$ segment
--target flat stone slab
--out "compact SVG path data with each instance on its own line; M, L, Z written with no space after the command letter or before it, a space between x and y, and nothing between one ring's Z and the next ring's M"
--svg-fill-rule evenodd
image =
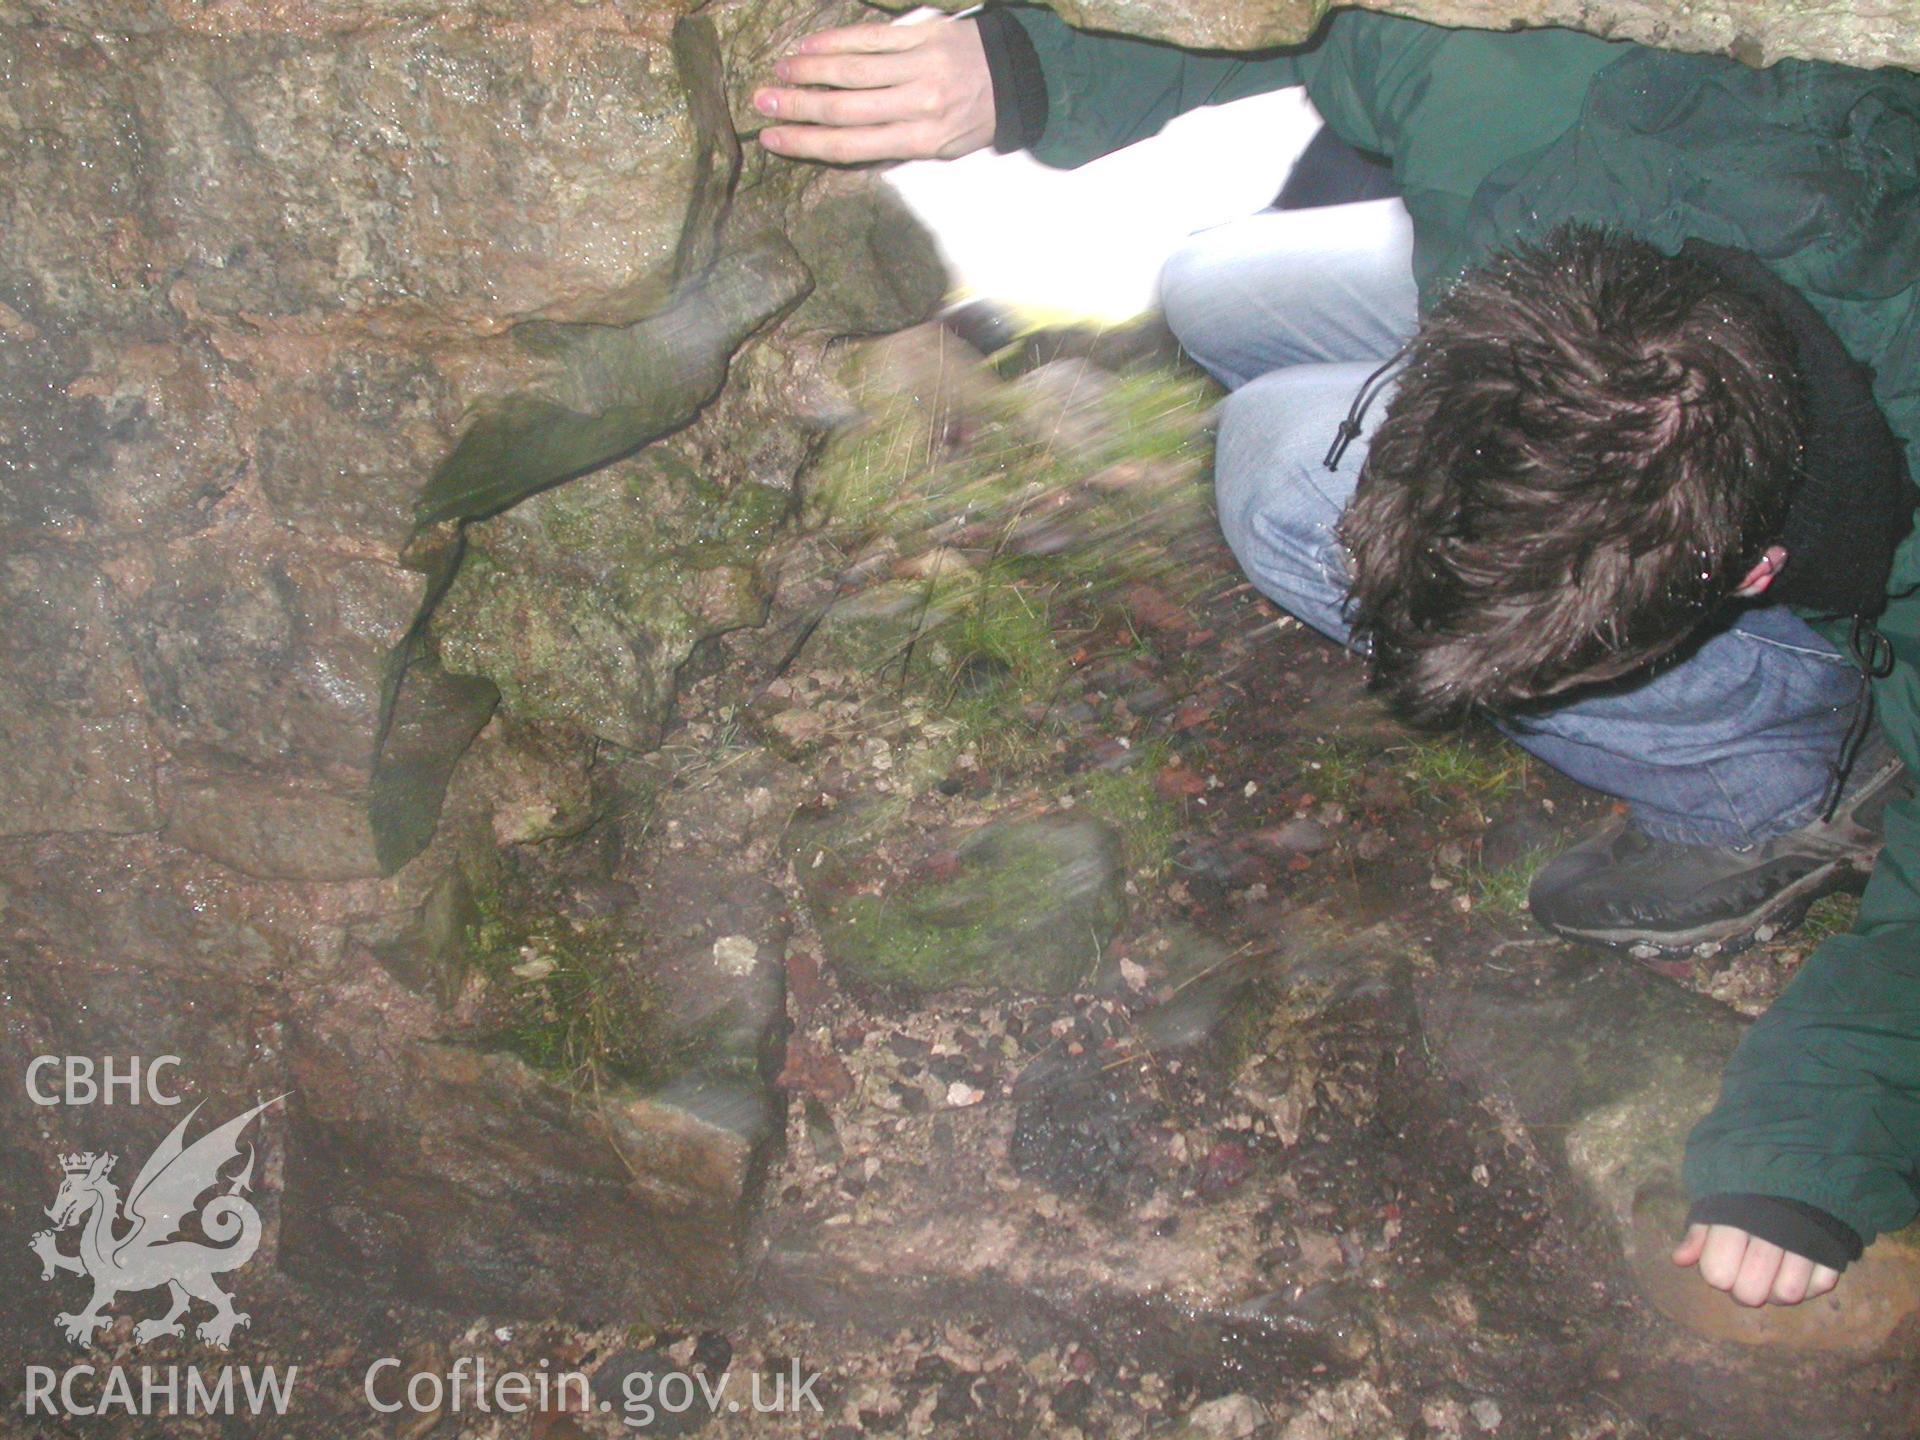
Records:
M1796 1307L1743 1308L1667 1258L1684 1228L1686 1204L1678 1173L1687 1135L1717 1099L1720 1075L1744 1028L1736 1014L1631 964L1585 954L1560 958L1543 970L1483 971L1467 984L1428 986L1421 998L1425 1032L1450 1069L1510 1106L1546 1156L1566 1163L1612 1226L1636 1282L1649 1302L1679 1324L1714 1338L1796 1349L1873 1352L1902 1320L1920 1310L1920 1256L1900 1234L1879 1240L1828 1295Z

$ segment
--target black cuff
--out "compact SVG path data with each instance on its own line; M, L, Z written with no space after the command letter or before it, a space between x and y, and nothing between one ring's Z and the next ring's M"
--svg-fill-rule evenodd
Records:
M1007 153L1032 147L1044 130L1048 112L1044 72L1028 33L1010 11L998 7L985 9L975 18L990 74L997 121L992 146L997 152Z
M1705 1197L1693 1203L1688 1215L1688 1224L1727 1224L1840 1273L1864 1251L1861 1239L1852 1228L1820 1208L1799 1200L1759 1194L1729 1193Z

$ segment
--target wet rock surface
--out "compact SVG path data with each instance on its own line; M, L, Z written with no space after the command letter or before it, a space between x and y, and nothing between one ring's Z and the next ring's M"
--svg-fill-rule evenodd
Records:
M781 960L789 920L772 846L793 803L748 810L696 859L646 845L650 825L677 826L672 777L628 768L661 742L685 668L719 633L763 619L771 589L762 558L793 518L795 474L818 440L809 405L830 340L919 319L945 283L928 242L865 175L830 176L741 148L739 98L795 34L854 14L852 5L720 3L690 19L671 6L0 6L0 135L13 159L0 189L0 587L10 619L0 652L0 965L27 1018L0 1043L10 1074L38 1055L173 1054L207 1112L290 1091L263 1124L275 1163L262 1250L315 1317L337 1289L515 1314L656 1315L721 1304L740 1280L750 1211L780 1132ZM165 1131L160 1114L42 1111L14 1084L0 1103L8 1201L45 1207L64 1148L117 1151L132 1172ZM44 1341L43 1289L10 1254L3 1320ZM512 504L674 430L674 443L511 509ZM878 252L844 265L831 239L854 224ZM452 460L479 447L490 461L484 494Z
M671 706L678 672L703 640L764 619L767 595L755 561L792 509L790 493L748 483L723 493L671 453L626 464L541 495L469 531L467 559L433 619L442 663L453 672L486 676L499 687L507 712L531 721L560 722L628 749L647 750L657 745Z
M159 823L155 778L156 750L131 654L110 601L107 585L86 554L14 549L0 564L0 586L9 618L0 655L0 766L14 778L0 802L0 830L12 834L59 830L144 831Z
M1863 66L1920 65L1912 34L1890 14L1843 3L1779 4L1772 0L1717 0L1704 4L1677 4L1670 0L1512 0L1490 5L1481 0L1394 0L1390 3L1363 3L1359 8L1387 10L1445 25L1484 28L1562 26L1668 48L1728 54L1750 64L1770 64L1787 57L1813 58ZM1062 0L1055 8L1072 23L1153 37L1204 48L1243 49L1302 43L1334 7L1328 0L1248 0L1199 8L1151 0Z

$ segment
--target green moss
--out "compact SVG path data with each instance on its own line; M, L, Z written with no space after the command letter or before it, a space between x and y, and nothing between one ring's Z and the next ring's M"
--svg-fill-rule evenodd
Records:
M1002 986L1051 994L1071 989L1093 968L1103 939L1119 924L1118 907L1109 903L1095 907L1112 913L1092 917L1085 936L1049 934L1047 946L1008 943L1014 937L1037 938L1062 922L1059 855L1047 847L1014 837L990 866L964 869L953 882L918 887L900 895L853 895L835 905L827 923L829 946L840 964L869 981L927 993L962 986Z
M851 896L829 917L830 947L840 959L867 980L927 992L993 979L994 956L981 942L992 931L984 919L969 926L934 926L914 917L908 905L889 896Z
M1023 771L1051 754L1052 736L1044 716L1065 676L1067 665L1055 645L1052 620L1045 594L1005 583L990 569L955 592L956 606L947 620L922 637L919 650L928 667L932 702L953 726L947 747L955 754L966 749L1000 773ZM1037 704L1042 718L1037 722L1029 712Z
M1045 596L998 580L991 568L959 589L960 609L938 638L950 648L949 684L956 688L968 683L966 666L1002 667L1012 682L1027 694L1047 694L1064 676L1065 664L1054 643L1050 609Z
M659 1021L655 996L621 962L622 945L610 922L575 923L548 916L532 918L509 902L501 888L475 894L475 915L463 935L463 959L485 985L474 1039L481 1046L513 1054L556 1083L588 1093L613 1080L651 1089L677 1073L701 1044L697 1036L669 1042Z
M874 523L888 506L897 502L911 477L931 463L931 420L924 408L904 398L896 398L872 415L836 432L805 476L805 519L810 528L857 530Z
M996 692L959 696L943 708L944 723L938 746L930 754L930 768L938 772L933 778L944 778L963 754L971 757L977 766L1003 784L1016 783L1047 764L1057 753L1058 739L1055 729L1043 718L1037 721L1028 715L1022 696L1010 687L1002 687Z
M1052 439L1053 427L1024 413L1029 404L1010 391L976 399L967 420L973 432L961 453L943 454L938 432L944 427L935 411L916 397L893 396L879 403L872 413L833 436L805 478L807 524L838 530L885 529L904 537L918 534L942 518L964 512L981 520L1002 516L1010 526L1027 513L1035 496L1076 486L1090 474L1124 460L1164 461L1175 456L1189 457L1197 474L1206 450L1196 438L1209 396L1204 379L1171 371L1146 371L1116 379L1102 404L1103 434L1095 446L1064 450ZM1159 490L1134 494L1124 490L1092 497L1087 527L1090 541L1101 536L1103 512L1118 524L1154 515L1166 530L1169 497ZM1205 487L1195 484L1179 517L1182 522L1199 518L1205 507ZM1072 557L1042 557L1023 564L1046 573L1072 564Z
M893 699L910 698L933 719L926 732L937 741L928 763L943 776L963 752L997 774L1020 774L1052 753L1054 735L1046 712L1068 669L1054 641L1054 626L1045 591L1010 583L995 569L980 575L932 582L896 580L841 601L823 620L803 653L805 665L852 670L885 682Z
M671 560L689 571L752 563L788 521L795 505L790 492L747 481L728 490L710 480L694 462L667 446L655 446L595 484L577 485L541 496L533 513L555 550L646 573Z
M763 620L769 595L756 566L759 553L789 518L791 496L747 483L726 491L699 476L684 459L663 446L632 462L539 495L501 516L471 528L469 557L434 618L442 662L455 673L484 675L500 689L505 712L517 719L563 721L630 748L646 748L657 741L678 668L707 637Z
M796 508L792 492L748 481L726 491L691 468L684 459L667 450L649 460L655 475L673 475L684 501L658 538L658 548L693 571L752 565L789 522ZM644 504L653 487L636 486L635 504Z
M1113 826L1119 834L1129 869L1157 876L1170 861L1172 845L1182 823L1178 808L1160 794L1154 778L1168 758L1165 744L1155 742L1143 747L1138 760L1125 770L1101 771L1079 777L1074 787L1077 805Z
M1013 615L1007 596L1071 593L1079 610L1098 604L1098 596L1129 580L1152 579L1179 597L1200 579L1169 556L1169 538L1210 524L1209 489L1200 476L1205 446L1193 441L1208 394L1203 380L1169 371L1148 371L1100 382L1098 441L1062 447L1050 411L1035 412L1036 400L1012 387L967 396L966 444L954 452L942 440L951 423L940 397L894 395L881 400L868 417L833 436L804 480L806 522L858 550L874 532L894 534L911 555L930 529L963 518L977 566L975 617L963 623L982 634L957 637L966 646L1015 662L1030 698L1046 698L1039 688L1057 672L1058 661L1039 634L992 635ZM1072 496L1058 523L1072 527L1072 543L1037 553L1015 542L1024 528L1049 525L1059 497ZM1128 459L1153 465L1152 484L1088 489L1081 484L1089 475ZM1191 458L1192 484L1179 483L1167 459L1177 454ZM1048 600L1026 601L1044 623ZM1022 654L1041 663L1019 665Z
M1035 776L1057 761L1066 724L1055 711L1055 701L1069 681L1070 668L1059 642L1063 623L1055 612L1055 586L1015 580L1015 566L996 563L977 576L944 588L946 607L938 623L928 625L916 642L914 683L941 722L940 762L948 768L961 754L971 754L981 768L1008 783Z
M1063 993L1083 982L1125 916L1124 876L1117 839L1108 828L1081 816L1058 816L993 824L973 833L938 871L887 877L885 892L875 895L867 877L885 843L872 834L874 815L855 822L827 821L796 838L796 859L824 944L837 972L853 980L923 993L963 986L993 986L1033 993Z
M1216 393L1203 375L1169 369L1151 369L1129 373L1116 379L1105 408L1110 427L1098 454L1101 464L1127 459L1163 459L1184 454L1198 461L1204 452L1202 420Z
M940 778L964 754L995 776L1018 780L1039 772L1057 754L1061 728L1051 710L1069 671L1060 636L1090 632L1121 610L1107 596L1119 584L1148 578L1178 602L1204 581L1196 569L1171 559L1170 537L1208 524L1207 488L1198 475L1206 447L1193 441L1209 395L1204 379L1163 369L1098 380L1098 442L1064 447L1055 441L1060 428L1018 386L966 393L966 444L953 452L941 438L949 423L942 396L894 395L880 401L868 417L834 435L805 479L807 524L821 526L850 552L867 546L875 533L891 533L908 555L925 546L929 529L959 520L939 543L964 545L973 573L932 582L887 581L836 606L811 639L801 664L858 670L887 682L892 699L912 694L934 718L930 766ZM1155 467L1139 486L1081 487L1086 476L1124 460L1148 460ZM1063 545L1027 545L1032 533L1058 524L1070 530ZM1166 846L1152 840L1128 849L1156 868ZM1180 483L1168 456L1190 456L1194 483ZM1129 831L1166 828L1135 815L1124 823Z

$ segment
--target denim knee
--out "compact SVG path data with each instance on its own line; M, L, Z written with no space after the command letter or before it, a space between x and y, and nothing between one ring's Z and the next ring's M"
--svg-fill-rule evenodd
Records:
M1234 389L1247 378L1231 368L1222 368L1211 344L1211 327L1216 321L1222 302L1219 261L1209 250L1204 236L1192 238L1164 262L1158 280L1158 303L1166 325L1185 351L1224 385Z
M1308 467L1323 449L1329 401L1343 393L1339 385L1316 384L1310 373L1332 366L1271 373L1233 393L1221 406L1215 458L1216 505L1222 531L1241 568L1265 595L1333 638L1345 641L1345 567L1335 528L1351 491L1349 478L1330 476L1323 483Z

